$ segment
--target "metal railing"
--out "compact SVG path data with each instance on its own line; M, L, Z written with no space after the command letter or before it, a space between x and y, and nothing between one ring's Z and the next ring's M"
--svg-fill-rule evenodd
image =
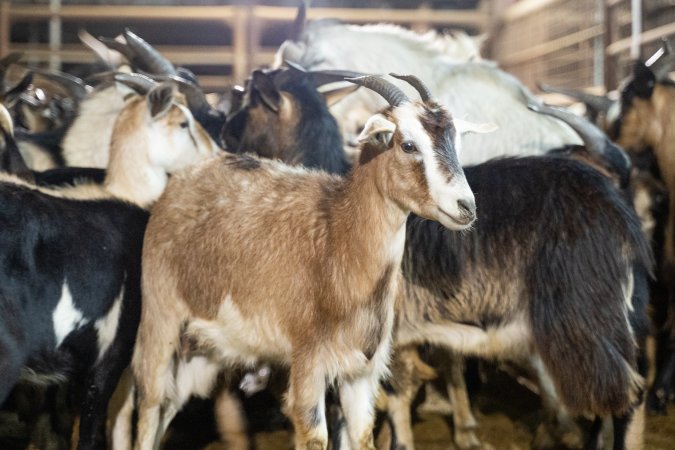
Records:
M229 30L232 39L219 45L186 45L156 46L167 58L177 64L201 66L229 66L228 73L213 75L198 75L201 83L207 88L216 89L244 80L252 68L271 63L275 52L281 42L275 42L274 46L262 44L262 33L266 27L274 23L293 21L297 12L296 8L264 6L145 6L59 5L18 5L4 0L0 5L0 56L12 51L23 51L32 61L47 63L56 68L65 63L94 63L95 55L81 44L64 44L59 31L65 22L112 21L122 24L126 21L138 21L167 23L174 22L201 24L218 22ZM426 8L406 10L322 8L312 8L308 10L308 18L336 18L352 23L381 22L404 24L418 30L424 30L435 26L466 27L482 32L486 30L489 20L489 11L483 7L476 10L433 10ZM10 26L17 23L42 23L50 29L48 42L28 43L11 42Z

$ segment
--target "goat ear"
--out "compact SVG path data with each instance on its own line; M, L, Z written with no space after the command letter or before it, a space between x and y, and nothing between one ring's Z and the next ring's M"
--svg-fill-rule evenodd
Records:
M651 97L657 79L651 69L641 62L637 62L634 67L633 74L633 85L637 96L646 99Z
M264 105L274 112L278 114L281 101L281 96L274 83L271 77L259 70L255 70L252 75L251 88L251 93L254 98L257 95Z
M320 92L323 96L328 107L332 106L337 103L343 99L348 95L357 90L361 86L357 85L351 84L347 85L338 87L330 88L330 86L324 90L320 89Z
M474 123L466 121L459 119L454 119L453 122L457 131L461 134L472 133L489 133L494 131L499 128L496 124L492 123Z
M164 116L169 110L172 104L175 92L175 86L171 83L162 83L151 89L147 95L147 101L151 116L155 120Z
M389 147L394 133L396 129L396 125L387 119L381 114L376 114L368 119L361 133L358 138L359 143L367 141Z
M23 77L19 83L3 95L0 99L8 108L11 108L19 99L22 93L26 91L31 84L33 79L33 73L29 72Z

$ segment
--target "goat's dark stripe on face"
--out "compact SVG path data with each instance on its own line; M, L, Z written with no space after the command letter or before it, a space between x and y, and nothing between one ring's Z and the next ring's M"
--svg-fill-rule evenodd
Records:
M431 139L439 170L445 178L448 183L460 169L460 165L458 161L454 146L456 134L456 130L448 113L444 110L440 108L426 109L419 117L420 122Z

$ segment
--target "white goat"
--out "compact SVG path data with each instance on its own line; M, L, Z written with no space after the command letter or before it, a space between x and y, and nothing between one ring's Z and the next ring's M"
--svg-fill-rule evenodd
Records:
M345 179L246 156L227 155L174 176L154 208L144 241L143 312L132 367L138 387L139 420L137 450L154 448L173 416L193 391L208 394L221 365L253 364L261 360L274 360L291 366L287 408L296 431L296 448L327 448L324 396L328 385L337 383L353 448L372 448L373 402L379 379L386 373L394 314L395 281L403 251L406 219L411 210L453 229L465 229L472 223L475 212L474 200L456 156L458 132L446 110L434 102L411 102L398 88L375 76L356 80L384 96L393 106L370 119L361 136L363 153L371 156Z
M450 52L449 38L445 37L440 41L432 33L421 36L402 28L389 26L361 26L330 23L308 27L298 41L287 41L280 47L275 60L277 64L287 60L294 62L309 70L322 69L343 69L370 73L409 72L414 69L415 75L423 81L437 100L453 112L456 117L472 121L483 120L496 124L499 128L488 136L476 135L468 136L464 143L466 150L459 159L462 164L476 164L497 156L538 154L568 144L580 144L579 138L569 127L553 118L538 115L527 109L527 97L532 95L516 78L500 70L493 62L475 61L478 50L468 51L463 44L456 53ZM354 142L354 138L369 116L382 107L381 100L366 90L358 90L331 108L341 127L346 142ZM407 93L414 92L411 88L401 85Z

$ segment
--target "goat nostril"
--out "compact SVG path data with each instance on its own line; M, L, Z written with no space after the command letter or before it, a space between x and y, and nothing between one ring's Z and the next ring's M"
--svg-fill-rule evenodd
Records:
M474 216L476 208L475 203L473 199L470 200L464 199L460 200L458 200L458 205L460 210L463 215L470 216Z

